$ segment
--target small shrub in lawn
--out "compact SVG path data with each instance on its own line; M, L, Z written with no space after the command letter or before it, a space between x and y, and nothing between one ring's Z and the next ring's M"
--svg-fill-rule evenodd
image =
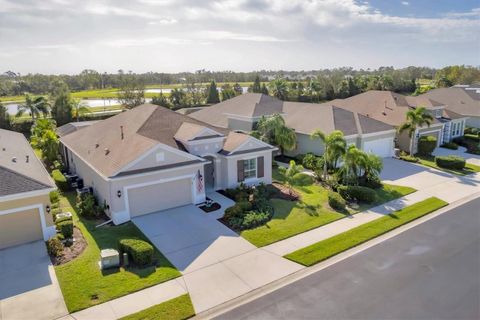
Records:
M341 211L345 210L346 204L346 202L337 192L329 191L328 196L328 202L331 208Z
M69 189L69 188L67 180L60 170L56 169L52 171L52 177L55 182L57 186L60 190L65 191Z
M248 211L245 215L242 222L242 229L247 229L254 228L263 224L270 220L270 216L268 213L252 211Z
M443 144L440 146L443 148L454 150L457 150L458 149L458 145L456 143L452 142L448 142Z
M56 223L56 225L58 229L65 239L70 238L73 236L73 222L70 220L65 220L58 223Z
M465 168L466 162L464 158L456 156L451 155L449 156L439 156L435 158L435 162L438 166L443 168L450 169L461 170Z
M149 243L143 240L137 239L123 239L119 242L121 253L126 252L132 259L135 264L139 266L145 266L153 263L154 250L153 246Z
M77 207L79 215L80 215L84 217L96 217L100 215L101 213L101 208L96 204L96 200L94 196L90 194L88 194L77 198Z
M376 198L376 194L375 191L367 187L359 186L341 186L336 189L341 196L341 197L348 201L355 200L360 202L369 203L369 204L375 202Z
M436 147L437 143L437 138L436 138L432 136L423 136L418 139L418 154L425 156L430 156Z
M50 256L57 257L61 256L63 252L63 246L61 242L57 237L54 237L46 241L47 251Z

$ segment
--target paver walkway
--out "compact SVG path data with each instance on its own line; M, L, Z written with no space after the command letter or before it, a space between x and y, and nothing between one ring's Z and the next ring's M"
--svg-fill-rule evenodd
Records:
M385 159L384 164L385 168L381 178L390 183L418 188L417 192L357 214L349 218L342 219L262 248L250 247L232 254L224 251L236 251L235 246L226 245L215 246L215 241L210 241L208 246L204 247L197 258L190 260L189 267L182 269L183 276L170 281L70 315L75 319L115 319L144 309L188 292L191 297L196 313L202 312L284 277L304 268L304 267L281 257L298 249L330 237L432 196L451 202L467 197L480 191L480 174L459 177L436 170L393 159ZM218 194L212 194L208 196L216 201L224 201L225 207L231 205L231 201ZM204 217L217 223L220 213ZM197 260L205 251L205 260ZM237 237L235 241L245 241L242 237ZM176 241L173 237L168 241Z

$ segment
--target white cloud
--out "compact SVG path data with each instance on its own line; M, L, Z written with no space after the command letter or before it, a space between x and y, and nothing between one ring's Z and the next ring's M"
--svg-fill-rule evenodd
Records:
M197 37L206 40L237 40L242 41L265 42L284 42L290 40L280 39L272 36L264 35L250 34L238 33L226 31L201 31L197 33Z
M187 39L178 38L162 37L155 37L153 38L128 38L112 40L99 42L99 45L106 45L112 47L136 47L153 46L161 44L178 45L183 45L191 43L191 40Z
M401 4L405 6L409 6L411 4L407 1L401 1Z
M178 20L174 18L168 17L170 18L160 18L160 19L148 22L149 25L169 25L178 23Z
M100 4L95 4L91 5L87 5L85 9L88 13L99 15L111 15L127 17L132 17L152 19L158 17L154 14L149 12L143 11L138 11L120 7L104 5Z

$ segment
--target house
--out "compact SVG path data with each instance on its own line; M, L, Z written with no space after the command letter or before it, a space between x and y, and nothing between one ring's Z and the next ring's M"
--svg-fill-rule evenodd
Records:
M256 124L263 116L268 117L279 113L285 120L287 126L294 129L297 137L297 148L287 154L293 155L304 154L310 152L317 154L323 154L323 147L321 142L310 139L310 135L314 130L319 129L328 134L335 130L343 131L348 144L354 144L359 148L376 154L382 157L392 157L394 148L395 130L392 126L359 113L341 108L334 104L327 103L322 105L310 103L286 102L270 96L256 93L248 93L222 102L212 106L190 114L189 116L198 120L203 121L215 126L248 132L254 130Z
M434 136L437 140L437 146L450 141L454 138L463 135L467 119L466 117L446 108L445 104L439 102L423 96L406 96L389 91L380 91L372 90L344 99L337 99L328 103L355 112L397 128L406 121L406 112L420 106L424 106L434 119L430 126L425 126L417 129L411 140L407 132L397 134L396 141L401 150L410 151L411 146L416 154L419 136Z
M100 204L104 204L107 213L115 224L126 222L133 217L184 205L204 203L208 191L235 187L243 182L247 184L271 183L272 177L271 167L273 147L248 135L216 127L156 105L145 104L61 137L60 141L65 162L70 171L83 179L84 185L92 188Z
M466 122L466 126L480 128L480 85L473 86L469 85L459 85L448 88L444 88L434 89L420 96L437 101L445 105L445 108L462 116L467 117Z
M46 240L55 235L56 231L50 211L50 205L49 193L57 188L41 162L35 155L27 140L22 134L6 130L0 129L0 249L39 240Z

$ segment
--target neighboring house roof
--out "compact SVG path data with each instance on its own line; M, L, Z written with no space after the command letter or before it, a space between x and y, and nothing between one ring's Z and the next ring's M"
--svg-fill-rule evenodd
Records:
M283 101L270 96L258 93L246 93L232 98L190 114L188 115L195 119L220 127L227 128L228 126L228 116L231 115L238 117L254 118L278 113L282 113L283 105Z
M450 110L458 114L465 116L480 116L480 87L464 86L453 86L455 87L434 89L420 96L433 99L442 103L445 104L446 109Z
M225 144L229 144L230 135L227 129L215 127L163 107L150 104L145 104L94 124L86 128L61 138L62 143L105 176L110 177L116 175L127 165L160 143L166 146L187 152L185 148L180 141L180 136L187 141L206 128L213 130L223 136L227 136Z
M400 126L406 119L406 113L413 108L421 106L424 106L428 108L442 106L442 104L430 99L426 99L423 97L409 97L389 91L380 91L372 90L344 99L338 99L328 102L334 105L363 115L375 120L380 121L395 127ZM439 123L439 120L435 119L432 124Z
M55 188L55 184L41 162L36 156L23 134L11 131L0 129L0 196L10 195L38 190Z
M225 101L189 115L190 117L202 120L213 125L217 125L226 128L228 127L228 116L254 118L264 116L270 116L277 113L283 116L287 125L299 133L309 134L316 129L321 129L324 133L329 133L335 130L341 130L346 136L361 133L370 133L390 130L394 130L392 126L367 117L360 117L354 112L339 107L334 103L316 104L312 103L292 102L285 102L273 97L265 95L253 93L248 93Z
M98 122L98 120L94 120L92 121L91 121L72 122L59 127L56 130L56 132L59 137L63 137L71 133L81 129L89 126L97 122Z

